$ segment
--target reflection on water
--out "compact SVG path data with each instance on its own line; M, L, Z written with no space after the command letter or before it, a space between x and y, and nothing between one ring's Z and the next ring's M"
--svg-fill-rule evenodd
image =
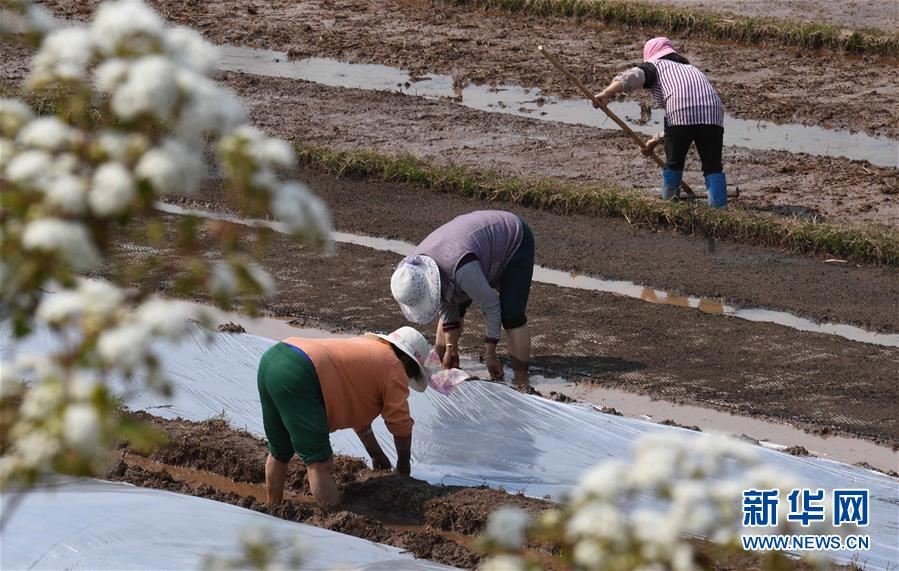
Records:
M472 109L528 117L536 119L608 129L619 129L616 125L584 99L569 100L542 95L540 90L513 86L463 85L450 76L430 74L413 78L405 70L378 64L355 64L315 57L292 61L282 52L222 45L220 69L266 76L305 80L329 86L396 92L432 99L450 99ZM779 150L823 156L837 156L857 160L867 160L878 166L897 167L897 140L819 127L741 119L725 116L725 145L758 150ZM625 120L634 131L650 135L662 130L663 110L654 108L649 114L635 101L610 103L609 108ZM535 65L545 64L535 56Z
M651 303L697 309L706 313L735 317L752 321L773 323L798 330L839 336L850 340L890 347L899 347L899 333L892 334L877 333L847 324L819 323L787 312L755 308L736 308L717 300L692 296L677 296L664 291L650 288L629 281L604 279L535 266L533 277L534 281L569 288L612 293L646 301ZM166 213L180 215L191 215L206 219L221 220L253 227L267 227L283 233L289 233L281 223L264 220L241 219L227 213L188 209L172 204L157 202L155 208ZM342 232L334 232L334 241L357 245L407 256L414 247L411 243L402 241Z

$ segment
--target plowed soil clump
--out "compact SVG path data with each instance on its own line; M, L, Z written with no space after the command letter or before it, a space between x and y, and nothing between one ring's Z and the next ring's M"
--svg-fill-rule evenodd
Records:
M166 434L167 442L151 453L140 453L124 441L120 446L121 456L106 475L109 479L216 500L275 516L406 549L417 556L446 564L467 568L475 567L482 557L471 548L473 537L482 531L491 512L502 505L515 505L536 514L551 506L550 502L512 495L492 489L434 485L394 473L369 470L362 460L335 456L334 473L343 500L337 511L325 513L316 506L311 498L304 465L296 458L290 462L287 489L291 497L278 506L264 504L264 463L267 453L265 442L245 431L232 428L221 417L195 422L179 419L168 420L139 412L131 414ZM223 477L235 483L253 484L252 494L235 492L227 485L206 483L205 473Z
M515 506L537 516L554 503L483 487L439 486L391 472L370 470L360 459L335 456L334 473L343 501L337 510L323 513L310 496L304 466L296 459L291 462L285 502L273 506L265 503L263 464L267 453L264 441L245 431L233 428L221 417L198 422L179 419L163 419L141 412L125 413L152 425L166 436L168 441L152 453L139 453L126 442L119 444L120 455L107 471L107 479L210 499L271 515L285 520L303 523L407 550L420 558L467 569L475 568L484 557L474 549L474 540L485 528L489 514L502 506ZM751 554L734 554L706 541L693 540L698 560L709 570L760 569L758 558ZM546 569L551 569L554 546L531 544L527 550L542 560ZM789 569L808 569L802 562L791 562Z

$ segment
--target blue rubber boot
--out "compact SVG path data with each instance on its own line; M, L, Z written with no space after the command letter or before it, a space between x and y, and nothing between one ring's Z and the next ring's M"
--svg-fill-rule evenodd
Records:
M716 208L723 208L727 206L726 178L723 172L710 174L705 176L706 188L707 188L709 205Z
M683 172L669 169L663 169L663 182L660 191L661 198L665 200L669 200L675 197L682 181Z

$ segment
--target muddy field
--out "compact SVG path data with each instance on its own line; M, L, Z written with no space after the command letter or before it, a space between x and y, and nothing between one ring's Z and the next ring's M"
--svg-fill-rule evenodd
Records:
M528 312L533 338L532 369L551 377L562 376L645 394L670 401L695 403L734 413L783 421L815 431L836 431L892 445L899 444L899 428L893 412L899 395L895 372L899 367L899 349L850 342L830 335L805 333L771 324L749 322L671 306L663 306L613 295L534 283ZM334 257L326 259L280 235L274 235L267 254L256 259L275 277L279 291L262 305L274 315L291 317L295 323L339 331L390 330L406 324L389 291L389 278L400 256L359 246L340 244ZM461 344L464 353L477 356L483 347L481 315L474 311ZM173 268L164 270L163 279L171 278ZM158 287L166 292L165 280Z
M512 176L549 177L583 183L601 183L641 188L651 192L658 179L657 168L635 151L632 141L618 131L557 123L473 110L448 101L433 101L397 94L331 87L303 81L229 73L222 79L238 91L252 109L254 122L270 132L296 142L328 146L340 149L368 149L383 152L406 152L434 160L438 164L462 165L480 170L489 169ZM876 223L896 228L899 220L899 171L849 159L821 157L778 151L752 151L738 147L725 147L724 158L730 184L741 189L738 206L783 215L846 223ZM0 79L11 85L24 77L28 59L28 51L3 44ZM696 155L690 154L687 179L695 188L703 186Z
M562 215L507 203L490 202L423 190L412 185L335 177L310 170L293 173L329 204L337 230L418 243L438 226L463 213L486 208L499 208L515 212L529 223L537 236L536 263L546 267L611 279L627 280L683 296L700 296L738 306L785 310L817 320L856 324L869 329L886 332L899 331L899 269L828 262L806 256L794 256L758 247L684 236L670 231L657 231L631 226L626 221L577 215ZM208 210L231 211L215 180L209 180L200 194L188 200L176 200L183 206Z
M549 93L577 95L565 79L553 72L535 51L535 45L544 43L562 52L560 59L588 84L601 89L619 69L639 61L644 40L652 33L579 23L572 20L491 13L473 13L464 8L412 0L371 3L367 0L335 0L248 2L242 0L178 2L159 0L152 2L169 19L196 27L214 42L290 51L293 57L328 56L348 61L380 63L411 70L416 74L435 72L453 75L459 82L501 83L540 88ZM779 46L739 46L691 39L679 42L681 51L708 74L723 98L727 112L745 118L809 123L830 127L860 130L895 137L899 134L899 87L892 79L896 63L875 58L850 58L827 53L820 55ZM47 1L58 14L70 18L86 18L96 1Z
M405 549L419 557L464 568L474 568L482 558L475 545L477 535L483 531L490 513L501 506L516 506L537 516L553 503L483 487L438 486L392 473L369 470L360 460L336 456L334 471L342 501L337 510L327 514L318 509L310 495L304 467L295 456L290 465L285 503L275 507L265 505L263 467L266 451L265 442L218 419L197 422L166 420L143 413L130 413L164 433L169 441L152 453L138 453L122 443L107 474L108 479L207 498L266 513L280 518L312 525ZM694 541L699 561L714 570L756 570L760 562L749 553L729 554L706 542ZM532 544L527 547L532 555L545 559L554 546ZM806 569L805 565L797 564L790 569Z

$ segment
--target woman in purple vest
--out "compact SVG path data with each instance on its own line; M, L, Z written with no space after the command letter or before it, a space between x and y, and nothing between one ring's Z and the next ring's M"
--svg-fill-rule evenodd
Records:
M501 329L505 329L516 383L526 383L530 348L530 336L527 324L526 311L533 271L534 257L534 239L529 227L516 214L488 209L459 216L435 230L408 256L399 263L391 279L391 290L405 317L414 323L426 324L439 315L435 346L445 369L459 366L458 341L461 335L467 308L474 301L483 312L486 323L485 345L486 365L493 379L503 379L503 368L496 356L496 347L500 339Z
M711 207L725 207L727 203L726 181L722 166L723 126L723 106L720 98L704 74L689 63L687 59L677 53L669 38L657 37L646 42L643 53L644 63L618 74L613 80L596 98L605 106L619 92L630 92L642 87L651 90L657 106L666 110L664 132L656 135L647 142L647 155L663 140L666 158L661 195L663 199L673 198L681 182L686 156L690 146L694 141L701 161Z

